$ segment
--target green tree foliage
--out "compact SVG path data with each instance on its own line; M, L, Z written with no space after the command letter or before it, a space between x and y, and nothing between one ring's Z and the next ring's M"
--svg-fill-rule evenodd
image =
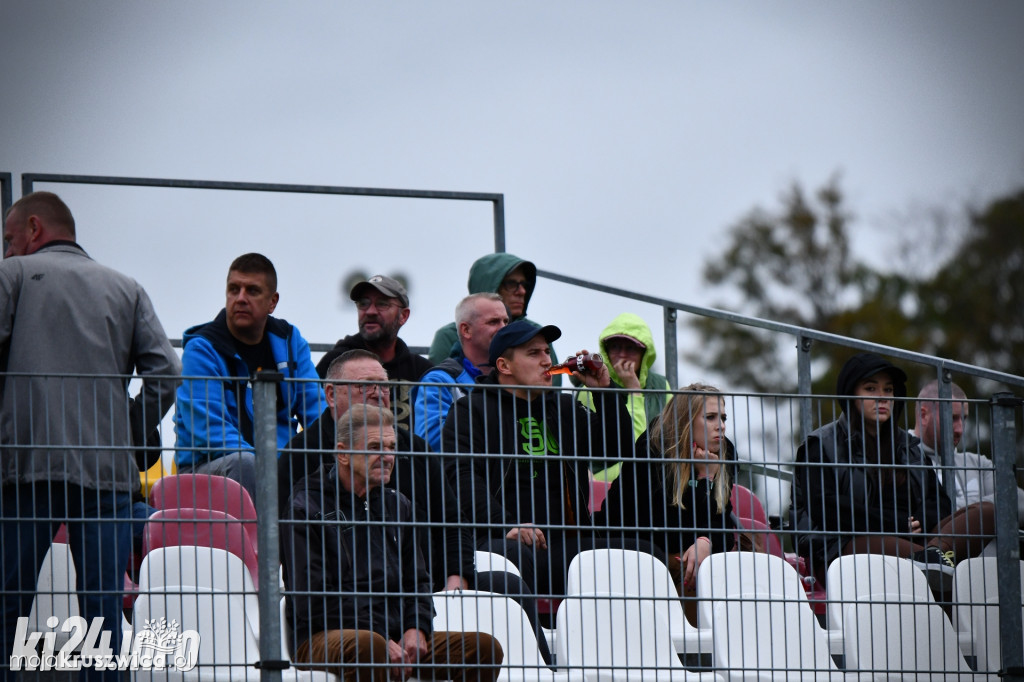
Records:
M982 211L969 214L969 226L948 261L922 275L909 269L886 273L855 257L850 246L851 216L835 178L809 197L797 184L784 194L778 211L755 209L731 228L726 252L704 267L704 281L721 291L739 295L739 305L717 302L716 306L754 316L938 356L1024 376L1024 192L994 201ZM721 374L732 388L768 392L795 392L797 351L792 337L701 317L692 322L701 338L700 351L686 354L687 360ZM833 393L839 366L853 351L846 347L816 343L812 351L815 393ZM912 388L934 377L932 369L908 367ZM955 379L972 395L981 387L965 377ZM928 235L919 238L926 249Z

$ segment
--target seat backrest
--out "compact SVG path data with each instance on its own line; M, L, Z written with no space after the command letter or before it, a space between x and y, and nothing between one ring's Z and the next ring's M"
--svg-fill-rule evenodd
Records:
M655 610L650 601L619 594L605 594L568 595L562 602L557 613L556 659L560 669L584 672L588 679L613 680L641 679L660 680L686 679L689 675L682 665L671 639L665 636L668 624Z
M856 554L838 557L828 566L825 583L827 593L826 620L828 629L841 632L844 628L843 618L847 611L847 606L870 594L887 593L902 595L902 601L916 601L933 602L934 598L923 572L906 559L874 554Z
M261 672L252 666L260 659L258 638L250 626L241 597L205 588L185 585L176 586L168 585L166 591L141 594L135 604L133 616L135 648L145 646L146 633L154 624L175 623L181 635L191 630L198 633L196 666L191 674L199 673L211 678L216 674L218 678L259 680Z
M567 594L613 593L638 597L649 600L661 618L665 620L671 633L684 633L691 628L685 616L674 581L666 565L654 556L643 552L615 549L598 549L579 553L570 563L567 576L566 590Z
M903 593L878 593L864 595L856 602L848 604L845 609L843 637L845 662L848 670L873 671L893 676L905 671L910 679L914 679L913 673L970 672L970 668L962 655L957 636L941 608L935 602L911 601ZM916 679L929 679L926 675Z
M697 578L698 616L701 627L709 627L713 620L715 602L745 594L757 595L763 599L774 598L808 604L804 587L797 572L785 559L771 554L756 552L736 552L713 553L701 564Z
M764 540L767 552L779 557L785 557L781 542L778 537L767 524L751 518L742 517L737 515L736 519L742 527L750 531L754 531L758 537Z
M164 476L156 480L149 496L149 504L159 509L192 508L209 509L226 513L243 522L246 531L255 546L257 542L256 510L250 495L237 481L222 476L201 474L177 474Z
M758 497L749 489L742 485L732 484L730 500L734 512L738 517L746 519L752 519L761 523L769 527L767 515L763 505Z
M529 620L518 603L504 595L468 590L440 592L433 594L435 614L433 624L435 631L480 632L490 634L498 640L504 652L503 669L503 679L520 679L539 669L549 670L539 652L537 639Z
M73 558L68 544L53 541L40 566L36 586L36 593L29 615L28 632L45 632L51 629L46 627L46 620L52 616L57 616L59 624L65 623L67 618L80 615L77 591L77 574ZM69 633L64 633L57 629L58 646L71 637Z
M726 600L715 603L712 622L715 665L733 672L776 674L782 671L801 671L805 679L811 679L815 673L829 673L837 670L829 651L829 644L809 604L786 599L766 598L755 593L737 594Z
M998 580L997 561L995 557L978 557L957 563L954 578L952 615L959 631L968 633L973 643L978 669L994 672L999 671L1002 666L1000 633ZM1019 561L1019 569L1021 584L1024 589L1024 561ZM1022 618L1024 618L1024 604L1022 604Z
M604 481L596 479L592 479L590 483L590 498L588 508L592 514L600 511L607 496L609 490L613 483L609 481Z
M475 569L477 573L494 572L506 572L521 577L521 572L515 564L505 557L499 554L481 550L477 550L474 555L475 563Z
M258 584L258 560L255 547L237 519L223 512L206 509L182 509L163 509L151 516L145 526L143 542L145 556L156 548L183 545L191 545L223 549L240 558L249 569L253 584Z

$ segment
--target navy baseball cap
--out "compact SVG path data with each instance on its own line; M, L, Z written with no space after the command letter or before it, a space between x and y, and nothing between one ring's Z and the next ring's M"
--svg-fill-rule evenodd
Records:
M549 343L560 338L561 332L559 328L553 325L541 326L526 320L517 320L500 329L492 339L489 350L489 365L494 366L497 360L506 350L525 344L536 336L541 334Z

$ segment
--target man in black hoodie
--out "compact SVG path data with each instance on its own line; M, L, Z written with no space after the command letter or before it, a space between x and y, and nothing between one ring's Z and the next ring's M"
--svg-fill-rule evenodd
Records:
M448 475L474 526L478 546L506 556L518 566L525 580L540 593L564 594L567 565L579 551L609 544L593 536L589 508L589 460L608 458L615 461L634 447L630 417L609 392L595 391L595 411L589 410L570 395L551 388L549 344L562 334L556 326L539 327L521 319L499 330L491 341L489 362L495 371L480 380L475 390L455 403L446 420L441 441L452 444L456 455L448 464ZM598 371L572 374L590 388L605 388L610 384L608 369L602 365Z
M398 332L410 316L409 298L405 287L395 279L381 275L374 275L367 280L359 282L350 290L350 297L356 304L358 315L358 334L347 336L337 342L334 348L326 353L316 366L317 373L322 378L326 377L327 370L333 360L348 350L359 349L370 351L377 355L392 381L401 382L416 382L434 365L428 359L411 353L406 343L398 337ZM391 389L391 399L398 425L404 429L410 428L411 420L411 387L395 383Z
M433 609L431 587L425 563L410 529L414 520L412 503L400 493L387 487L394 467L396 441L393 416L386 408L355 404L338 420L336 460L331 467L323 467L296 486L287 523L282 524L281 543L286 588L286 616L292 640L296 646L294 659L349 679L387 682L389 678L405 679L411 676L470 682L495 682L503 656L501 645L488 634L477 632L432 632ZM417 663L432 666L414 670Z

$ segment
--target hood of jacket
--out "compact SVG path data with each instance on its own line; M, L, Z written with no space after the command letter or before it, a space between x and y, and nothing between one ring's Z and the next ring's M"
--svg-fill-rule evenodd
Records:
M650 370L657 357L652 334L648 325L638 315L631 313L621 313L599 334L599 342L600 352L604 358L613 382L620 387L625 385L613 367L605 343L606 339L612 336L627 336L641 343L646 349L641 361L641 365L638 377L641 387L647 387L647 381Z
M509 253L503 252L488 254L476 260L470 268L468 283L468 290L469 294L478 293L498 293L502 280L515 268L522 266L527 283L523 313L521 317L526 317L529 303L535 288L536 280L536 266L532 263Z
M860 353L851 357L845 362L838 375L836 393L841 396L853 396L858 383L882 371L886 371L892 379L894 387L894 397L899 398L905 398L907 394L906 384L907 376L905 372L880 356L873 353ZM838 399L843 412L847 416L850 424L855 425L859 423L860 419L853 419L852 412L855 408L850 399ZM904 401L898 400L893 404L892 417L893 423L897 425L905 405Z

